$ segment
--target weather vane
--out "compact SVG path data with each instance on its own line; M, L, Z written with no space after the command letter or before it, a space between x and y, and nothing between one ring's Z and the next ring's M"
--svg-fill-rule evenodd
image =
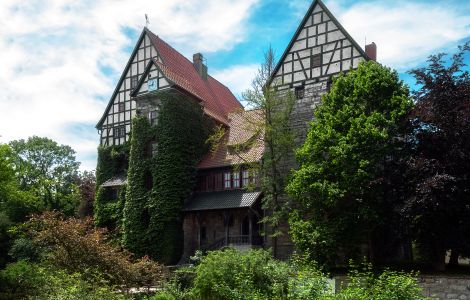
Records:
M149 22L150 24L148 17L147 13L146 15L145 13L146 24L145 28L146 26L148 29Z

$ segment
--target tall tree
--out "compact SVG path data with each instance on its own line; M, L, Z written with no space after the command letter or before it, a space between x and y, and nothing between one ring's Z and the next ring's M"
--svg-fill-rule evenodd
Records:
M85 171L84 172L80 172L77 183L80 195L80 202L77 211L77 216L82 217L93 216L93 204L95 196L96 182L95 172Z
M264 62L260 67L250 89L243 93L243 99L249 109L255 109L260 113L254 114L244 114L250 119L246 122L254 127L251 131L260 132L264 141L265 149L262 162L253 167L260 168L260 174L263 193L263 207L269 212L263 220L269 227L269 234L273 239L273 255L277 257L277 238L284 233L280 229L280 222L286 218L290 207L285 193L286 179L289 174L289 159L293 160L294 152L294 135L291 129L290 119L295 100L291 92L287 91L282 93L276 90L275 85L271 84L270 80L275 67L275 55L271 47L264 55Z
M469 72L465 70L464 55L470 51L470 44L459 47L459 52L448 61L445 60L446 54L431 55L429 59L429 65L423 68L415 69L410 72L416 79L420 89L412 94L417 105L410 115L410 122L414 125L410 141L412 145L412 156L409 161L408 178L411 187L411 191L402 211L411 224L411 231L423 254L432 261L436 269L441 270L445 268L445 252L451 249L451 262L457 263L459 254L470 256L470 243L468 239L470 232L470 166L470 79Z
M78 194L76 185L76 181L78 174L79 163L75 158L75 152L71 147L64 145L60 145L51 139L34 136L24 140L18 140L9 142L14 154L13 161L16 176L22 190L29 191L34 194L46 209L57 209L69 214L73 214L78 203Z
M300 168L295 172L288 186L288 192L298 202L299 208L290 218L291 232L294 242L310 259L333 266L340 251L347 256L357 254L360 245L367 242L372 243L377 227L389 217L390 210L385 210L384 186L376 182L384 175L385 163L397 149L393 139L400 131L399 120L408 113L412 106L407 87L399 79L397 73L374 62L363 62L357 68L335 78L330 92L323 96L322 103L316 110L305 143L297 152L297 158Z

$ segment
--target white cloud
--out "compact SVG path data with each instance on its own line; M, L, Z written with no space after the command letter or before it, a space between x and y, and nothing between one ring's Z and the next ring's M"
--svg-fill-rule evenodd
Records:
M134 0L123 1L105 0L29 0L3 0L0 9L0 143L35 135L47 136L61 143L70 145L76 150L83 169L93 169L98 137L94 126L99 119L114 88L114 84L108 75L103 74L101 67L106 65L115 75L120 73L128 59L125 48L133 45L124 32L124 27L139 31L145 22L144 13L150 16L150 29L187 55L197 51L209 52L230 49L245 38L245 22L249 15L250 9L259 0L197 0L189 2L184 0L156 1ZM82 130L73 130L76 126Z
M368 43L374 41L378 48L378 60L387 65L402 71L415 67L429 56L439 50L454 47L456 42L470 36L470 19L468 18L469 4L462 3L457 7L452 6L449 2L433 3L414 3L407 1L377 1L358 3L346 8L340 3L329 1L327 5L354 39L363 47L365 37Z
M211 77L212 76L227 86L237 98L241 99L241 94L251 87L252 81L256 75L259 67L259 65L255 64L249 64L247 65L237 65L221 70L217 70L211 73Z

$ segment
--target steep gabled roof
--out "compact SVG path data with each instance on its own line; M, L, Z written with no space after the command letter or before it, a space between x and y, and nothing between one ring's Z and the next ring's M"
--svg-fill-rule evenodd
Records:
M371 60L370 59L363 50L346 30L334 16L325 5L321 0L314 0L311 5L304 17L302 21L299 25L291 40L285 50L274 69L268 82L270 84L275 75L279 70L286 59L286 57L289 53L290 50L294 44L297 40L301 32L312 13L316 6L319 5L328 16L330 19L347 38L351 43L359 52L366 60Z
M205 169L214 168L251 163L260 162L264 152L264 133L259 131L260 126L260 122L263 122L263 117L260 110L250 110L248 111L241 111L229 114L229 127L227 131L214 152L206 154L197 166L200 169Z
M154 60L149 63L155 63L165 76L179 88L199 99L204 107L204 111L211 117L224 124L228 125L228 114L244 108L227 87L209 75L206 81L199 75L193 63L164 41L148 29L144 28L132 53L129 60L103 115L96 126L98 128L102 125L122 82L125 78L125 75L134 57L143 38L147 34L152 44L160 57L161 61Z
M201 100L206 111L210 115L218 119L223 118L228 124L228 114L235 111L243 108L239 101L235 97L228 88L212 77L208 75L207 81L200 76L192 62L185 57L156 35L147 29L148 36L159 54L161 61L156 62L160 69L163 71L164 75L178 86Z

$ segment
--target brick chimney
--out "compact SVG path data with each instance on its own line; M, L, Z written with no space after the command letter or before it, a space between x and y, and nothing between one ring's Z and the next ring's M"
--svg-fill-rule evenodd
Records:
M193 64L197 71L200 76L205 80L207 80L207 75L208 77L207 71L207 67L203 62L203 55L200 53L195 53L197 54L193 54Z
M373 41L372 43L365 46L365 52L366 54L371 60L376 61L377 61L377 47L375 43Z

